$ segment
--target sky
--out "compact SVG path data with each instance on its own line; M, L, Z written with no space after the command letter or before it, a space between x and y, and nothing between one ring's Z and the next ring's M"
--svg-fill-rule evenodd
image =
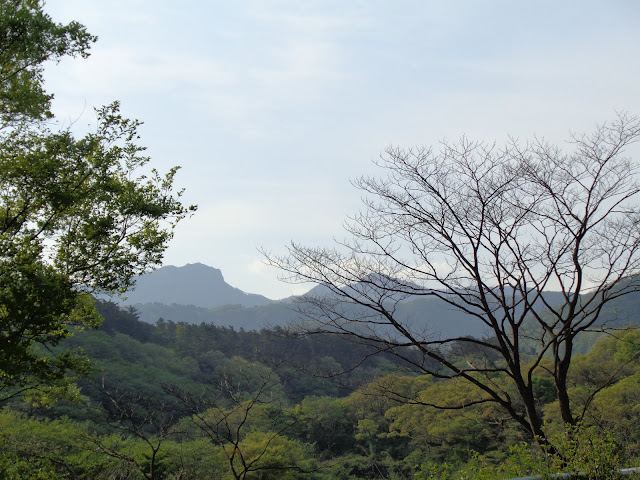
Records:
M265 265L259 249L281 254L291 241L314 246L328 246L343 236L346 217L362 208L361 194L349 180L381 172L373 163L388 146L437 146L441 140L454 141L462 136L501 144L509 135L525 141L537 136L563 145L571 132L589 132L622 110L640 116L640 3L635 0L518 1L508 0L337 1L287 0L184 0L180 2L160 0L46 0L45 10L57 22L79 21L99 38L89 59L67 59L46 69L47 88L55 95L53 110L62 124L92 125L95 108L119 100L124 114L143 121L141 142L160 171L181 165L175 184L185 188L184 202L200 206L195 215L179 224L163 263L177 266L199 262L221 269L225 281L237 288L276 299L304 292L304 287L278 281L278 272Z

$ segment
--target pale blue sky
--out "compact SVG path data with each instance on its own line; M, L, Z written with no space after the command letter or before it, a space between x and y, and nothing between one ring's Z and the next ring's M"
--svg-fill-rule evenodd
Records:
M186 188L185 200L201 207L194 217L180 225L166 256L166 264L204 263L219 268L230 285L276 299L300 292L276 280L276 273L262 266L258 246L278 253L291 240L322 246L341 236L344 217L360 207L360 193L349 184L349 178L377 172L371 162L387 145L429 145L465 134L473 139L502 140L509 134L526 140L535 134L561 143L571 131L588 131L621 110L640 115L640 2L635 0L569 1L295 1L109 0L48 0L45 9L58 21L77 19L100 37L89 60L69 60L47 70L48 88L57 95L54 108L60 119L84 125L92 120L92 108L119 99L126 114L146 122L141 137L156 167L183 166L176 183Z

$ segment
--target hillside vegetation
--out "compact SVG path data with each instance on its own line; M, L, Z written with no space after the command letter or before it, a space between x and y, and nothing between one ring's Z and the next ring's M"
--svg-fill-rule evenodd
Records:
M100 330L78 332L60 348L81 348L96 363L91 377L79 380L77 397L49 405L22 400L12 402L0 414L0 471L2 478L140 478L245 479L504 478L561 467L534 448L523 430L496 408L477 402L483 395L458 381L409 374L408 367L391 356L373 356L353 370L367 354L367 348L333 335L301 336L280 329L249 331L203 324L197 325L161 320L155 326L139 321L132 312L104 302L98 307L105 319ZM640 376L638 366L640 331L631 329L599 340L586 355L575 355L571 378L572 401L589 409L586 422L560 444L566 446L567 469L579 462L582 469L594 463L627 466L640 458ZM552 383L542 367L536 380L539 408L544 412L550 435L563 436ZM469 403L466 409L439 410L428 406L435 402ZM495 384L505 383L498 375Z

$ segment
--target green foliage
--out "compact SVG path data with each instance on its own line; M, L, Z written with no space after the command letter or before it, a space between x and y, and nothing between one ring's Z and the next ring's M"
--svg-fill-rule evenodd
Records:
M624 466L624 454L610 432L599 431L595 426L588 426L580 424L574 426L566 425L564 431L549 433L549 439L559 451L559 455L544 455L550 472L578 472L590 480L611 480L620 478L617 470Z
M354 421L343 399L338 399L327 397L307 397L294 409L293 414L296 421L291 430L291 434L296 434L305 442L314 443L317 450L326 455L338 455L353 449Z
M308 458L308 451L299 443L286 438L273 432L255 432L247 435L237 446L229 445L224 447L228 458L232 458L229 468L230 472L223 476L223 480L238 478L245 480L293 480L309 478L315 469L313 460ZM232 448L237 448L239 454L233 455Z
M422 465L418 470L414 478L422 480L493 480L499 478L514 478L529 475L539 475L541 479L549 479L558 474L577 474L577 478L592 480L613 480L622 478L618 470L624 466L624 453L610 434L599 432L595 427L579 424L575 426L567 425L565 429L553 430L548 425L545 431L546 437L558 450L558 454L553 454L522 442L509 447L509 455L497 462L489 456L473 452L469 461L464 465L458 468L446 463L433 463Z
M0 8L0 402L30 388L49 387L60 389L73 384L65 375L70 371L87 374L87 362L79 352L66 351L53 354L51 348L71 334L70 326L98 326L99 318L87 292L125 290L135 276L159 264L175 224L196 208L180 204L181 192L174 192L173 183L177 168L173 168L165 175L148 168L149 158L143 155L144 148L137 144L139 122L121 117L118 103L97 109L96 131L76 139L69 129L52 130L50 103L52 96L44 91L43 74L44 62L70 56L87 56L89 47L95 40L79 23L57 24L43 11L44 2L36 0L1 0Z
M598 426L600 430L614 436L620 445L624 446L630 456L640 457L640 431L638 427L640 423L640 372L628 377L605 389L595 398L585 418L590 423Z
M559 454L542 451L538 445L523 443L524 431L489 404L470 405L481 393L464 387L464 383L427 376L384 375L359 387L347 397L309 396L295 403L284 386L285 375L305 376L291 365L266 366L279 346L292 346L273 332L246 332L220 327L192 326L163 322L157 327L139 325L135 315L112 306L104 310L106 329L82 331L63 341L60 350L82 348L102 368L94 376L79 381L82 404L37 405L15 401L0 414L0 478L96 478L269 479L274 478L345 479L486 480L581 470L597 480L615 478L610 471L637 463L640 441L638 436L640 380L635 370L638 330L623 331L616 339L604 339L576 363L571 389L589 393L603 376L602 369L618 373L611 384L596 392L581 426L563 428L560 422L550 421L544 432ZM537 401L552 420L555 398L543 367L534 379ZM336 369L340 359L324 355L316 359L317 368ZM342 346L326 336L322 351L340 354ZM438 410L430 405L468 405L464 409ZM176 342L177 337L198 348L184 348ZM150 341L143 342L121 332L125 330ZM496 375L491 379L504 389L501 377ZM316 378L306 376L311 392Z
M221 480L221 471L229 467L218 458L208 442L197 439L185 442L164 441L154 460L155 472L149 470L152 453L148 441L154 444L157 438L150 436L145 439L114 433L95 434L88 423L77 423L65 418L53 421L31 419L5 409L0 414L0 478L30 480L35 479L48 480L88 478L95 479L158 479L165 478L210 479Z
M530 447L524 443L511 447L511 455L499 465L491 465L477 454L468 466L469 478L490 479L500 476L504 478L537 474L546 480L559 473L578 474L580 478L591 480L612 480L622 478L618 470L624 466L625 455L611 434L599 431L596 427L579 424L575 426L567 425L563 428L553 430L548 425L545 430L546 438L558 450L557 454Z
M638 369L640 365L640 329L628 329L609 336L602 337L587 354L575 356L569 378L571 382L569 392L572 403L581 420L599 426L603 431L607 428L620 432L619 440L623 441L635 451L640 452L640 438L630 426L638 420ZM548 422L561 423L557 402L549 402L544 408L545 418Z
M94 445L88 441L87 430L84 425L73 423L66 419L55 421L40 421L25 418L5 409L0 414L0 477L14 479L38 479L91 478L108 478L108 473L117 470L117 463L106 457L99 455Z
M617 361L622 362L633 362L636 366L640 364L640 331L639 327L634 329L630 329L620 336L617 342L617 347L614 356Z
M68 370L72 369L79 374L87 374L89 366L85 359L69 351L54 356L44 346L54 346L72 333L66 326L74 323L87 326L98 326L99 318L88 295L74 291L68 278L58 272L39 258L39 248L34 244L18 248L5 244L8 257L0 255L0 401L3 394L9 397L21 391L20 387L31 385L59 386L69 382L65 377Z
M150 342L153 334L157 329L152 325L139 321L135 308L130 307L125 310L121 309L118 305L113 302L107 301L96 301L96 308L103 318L103 321L100 327L101 330L112 335L118 332L129 336L132 338L141 342Z
M211 443L206 439L202 438L197 438L186 441L178 442L174 441L166 442L163 446L163 451L165 455L163 463L167 478L191 480L222 480L224 474L228 469L228 462L222 453L220 448L212 447Z
M536 399L540 405L543 405L555 401L557 398L557 391L553 379L547 376L533 376L532 381L535 395Z
M499 420L503 415L491 404L473 404L483 398L480 392L471 388L464 382L458 379L434 382L430 385L423 386L409 402L391 408L384 414L390 420L389 435L410 438L411 445L423 453L423 457L430 461L449 462L463 462L468 459L470 451L486 452L492 450L499 450L508 435L513 435L509 428L504 428ZM452 407L448 409L433 408L433 404ZM469 405L463 408L456 408L461 405Z
M54 23L50 17L42 11L42 2L37 0L3 0L0 5L0 121L4 127L9 126L15 127L24 122L35 122L47 119L52 117L49 108L52 96L46 93L43 86L43 62L50 60L57 61L66 56L88 56L89 46L97 39L86 31L85 27L74 21L66 25Z

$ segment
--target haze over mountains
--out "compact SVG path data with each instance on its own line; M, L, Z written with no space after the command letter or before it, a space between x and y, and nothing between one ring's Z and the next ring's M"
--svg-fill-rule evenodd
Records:
M127 305L151 303L190 305L207 309L224 305L240 305L246 307L260 306L269 304L273 301L261 295L246 293L226 283L220 270L200 263L186 265L182 267L164 266L137 279L135 290L127 292L127 298L123 303Z
M296 297L275 301L260 295L246 293L226 283L219 269L196 263L181 267L165 266L138 278L135 289L127 293L127 299L120 303L134 307L143 321L154 324L159 318L195 324L205 323L248 330L256 330L278 326L282 327L306 320L294 309ZM447 335L458 334L482 336L484 331L479 322L453 309L444 303L435 299L419 298L405 302L398 314L410 320L420 328L425 328L438 334ZM318 294L323 289L317 286L313 291Z
M220 270L199 263L179 267L166 266L139 278L135 289L129 292L122 304L133 306L137 311L141 320L153 324L160 318L173 321L194 324L203 323L249 330L259 330L263 328L282 327L307 320L295 310L296 297L275 301L260 295L247 293L226 283ZM482 337L489 333L481 322L435 298L419 297L403 301L397 308L397 318L421 331L425 331L434 336L469 336ZM640 294L631 294L613 302L602 312L601 319L611 321L620 326L638 323L640 316ZM563 301L559 292L548 292L546 296L551 305ZM316 294L323 291L323 287L316 287L311 291Z
M150 323L154 323L161 318L168 320L193 324L205 323L221 326L230 326L236 329L255 330L277 326L285 326L295 321L298 314L282 302L276 302L261 295L247 293L226 283L220 270L200 263L194 263L181 267L165 266L138 278L134 289L128 292L126 300L120 302L128 306L134 306L141 320Z

